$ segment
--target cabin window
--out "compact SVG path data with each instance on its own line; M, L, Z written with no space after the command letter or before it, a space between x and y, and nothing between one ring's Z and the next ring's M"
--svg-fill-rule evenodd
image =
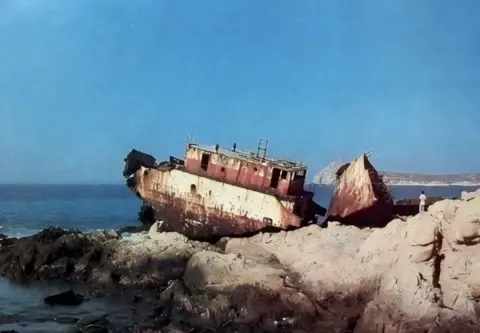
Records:
M196 194L196 186L195 184L191 184L190 189L190 190L192 194Z
M221 172L225 172L225 167L221 167Z
M202 170L207 171L210 158L210 155L208 154L203 153L201 158L201 162L200 166Z
M283 179L287 179L288 173L287 171L283 170L281 173L281 178Z
M277 168L273 168L272 173L271 181L270 186L272 188L277 188L280 177L281 170Z
M294 176L294 179L300 179L305 178L305 170L300 170L296 172Z
M263 219L263 223L268 224L266 225L271 225L273 224L273 220L272 219L268 217L264 217Z
M256 168L255 166L253 169L254 172L257 172L258 170L257 166Z

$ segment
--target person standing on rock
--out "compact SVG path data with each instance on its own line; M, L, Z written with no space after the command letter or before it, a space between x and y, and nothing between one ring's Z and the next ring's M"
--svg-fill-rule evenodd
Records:
M419 205L419 213L423 213L425 210L426 198L427 200L425 193L424 195L424 191L421 191L421 193L419 197L420 202Z

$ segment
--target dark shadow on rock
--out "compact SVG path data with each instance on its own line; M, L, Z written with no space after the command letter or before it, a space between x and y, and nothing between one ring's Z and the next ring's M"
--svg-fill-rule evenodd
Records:
M77 306L81 304L84 300L83 296L75 293L74 291L70 289L70 290L64 292L49 296L45 298L44 299L45 304L47 304L51 306L56 305L73 306Z
M11 315L7 315L1 314L0 317L0 325L10 324L18 322L17 318L15 316Z
M89 248L93 246L92 242L77 231L66 231L59 228L48 228L35 235L16 239L10 239L13 243L8 246L0 248L0 275L4 276L14 281L21 282L26 282L36 280L50 280L67 276L72 272L75 260L81 257Z
M109 241L114 241L119 235L109 232L95 232L86 234L73 230L65 230L58 228L48 228L32 236L20 238L10 238L11 245L0 247L0 275L5 277L12 281L23 283L27 283L32 281L61 279L69 281L87 281L91 274L92 269L104 266L109 263L112 250L109 246Z
M394 207L394 213L398 215L406 216L410 216L415 215L419 213L419 209L420 199L418 198L405 198L396 201ZM439 201L448 199L444 197L428 197L425 204L425 210L427 211L430 206Z
M366 303L370 301L373 294L363 290L342 295L333 292L320 301L295 289L285 288L279 291L272 291L264 287L248 285L241 285L225 293L214 293L206 291L196 293L187 289L183 281L179 280L170 291L171 299L164 307L171 307L171 323L176 327L186 329L207 330L219 332L321 332L347 332L353 330L358 319L363 312Z
M345 225L350 225L355 226L359 228L382 227L386 226L393 218L393 206L390 207L382 203L378 203L366 208L357 211L344 217L334 215L330 215L326 218L325 222L335 221Z
M109 328L110 324L107 318L107 315L100 315L96 316L92 316L86 317L81 319L66 332L70 333L106 333L110 332Z

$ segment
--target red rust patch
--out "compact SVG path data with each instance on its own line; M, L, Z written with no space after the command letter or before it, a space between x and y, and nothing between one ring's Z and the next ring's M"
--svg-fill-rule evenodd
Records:
M339 176L337 185L329 206L327 220L332 221L338 221L345 224L355 225L360 227L369 226L381 226L385 225L392 219L393 213L393 201L386 186L378 173L365 155L346 165L338 174ZM364 174L368 174L367 178Z

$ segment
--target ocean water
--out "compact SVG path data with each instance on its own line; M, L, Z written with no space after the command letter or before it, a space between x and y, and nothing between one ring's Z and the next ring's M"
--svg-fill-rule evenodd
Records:
M12 236L19 237L33 234L48 226L56 226L64 228L75 228L85 231L100 229L116 229L137 224L137 214L141 201L124 185L0 185L0 233ZM115 310L124 305L108 300L100 300L90 301L78 307L48 307L43 304L43 298L54 293L66 290L67 286L40 283L29 287L22 286L0 279L0 315L17 315L21 323L0 325L0 330L15 329L20 332L53 332L66 330L62 318L70 316L80 317L85 315L106 312L122 312ZM390 189L395 200L407 197L417 197L423 189L427 196L459 197L462 190L470 191L478 188L457 186L439 187L396 186ZM321 205L327 207L334 188L328 186L310 185L309 189L315 192L314 200Z
M124 185L0 185L0 232L9 236L19 237L33 234L49 226L56 226L64 228L75 228L85 231L100 229L117 229L122 227L137 224L137 214L141 201ZM48 307L43 302L44 297L70 289L67 285L42 283L37 283L27 287L13 283L0 278L0 315L14 315L19 322L8 324L0 324L0 331L13 329L19 332L63 332L70 324L64 322L70 317L80 318L92 314L112 313L118 315L114 320L122 321L121 315L129 311L129 305L118 300L105 299L88 301L77 307Z
M390 186L389 189L394 201L406 198L418 198L421 192L424 191L427 197L460 198L461 192L464 191L473 191L480 188L480 186L419 186L408 185L404 186ZM333 187L329 186L313 184L308 184L306 189L314 192L314 200L319 204L327 208L333 191Z
M35 233L48 226L57 226L65 228L77 228L81 230L87 230L109 228L118 228L136 223L138 209L141 202L125 185L0 185L0 233L12 236L23 236Z

